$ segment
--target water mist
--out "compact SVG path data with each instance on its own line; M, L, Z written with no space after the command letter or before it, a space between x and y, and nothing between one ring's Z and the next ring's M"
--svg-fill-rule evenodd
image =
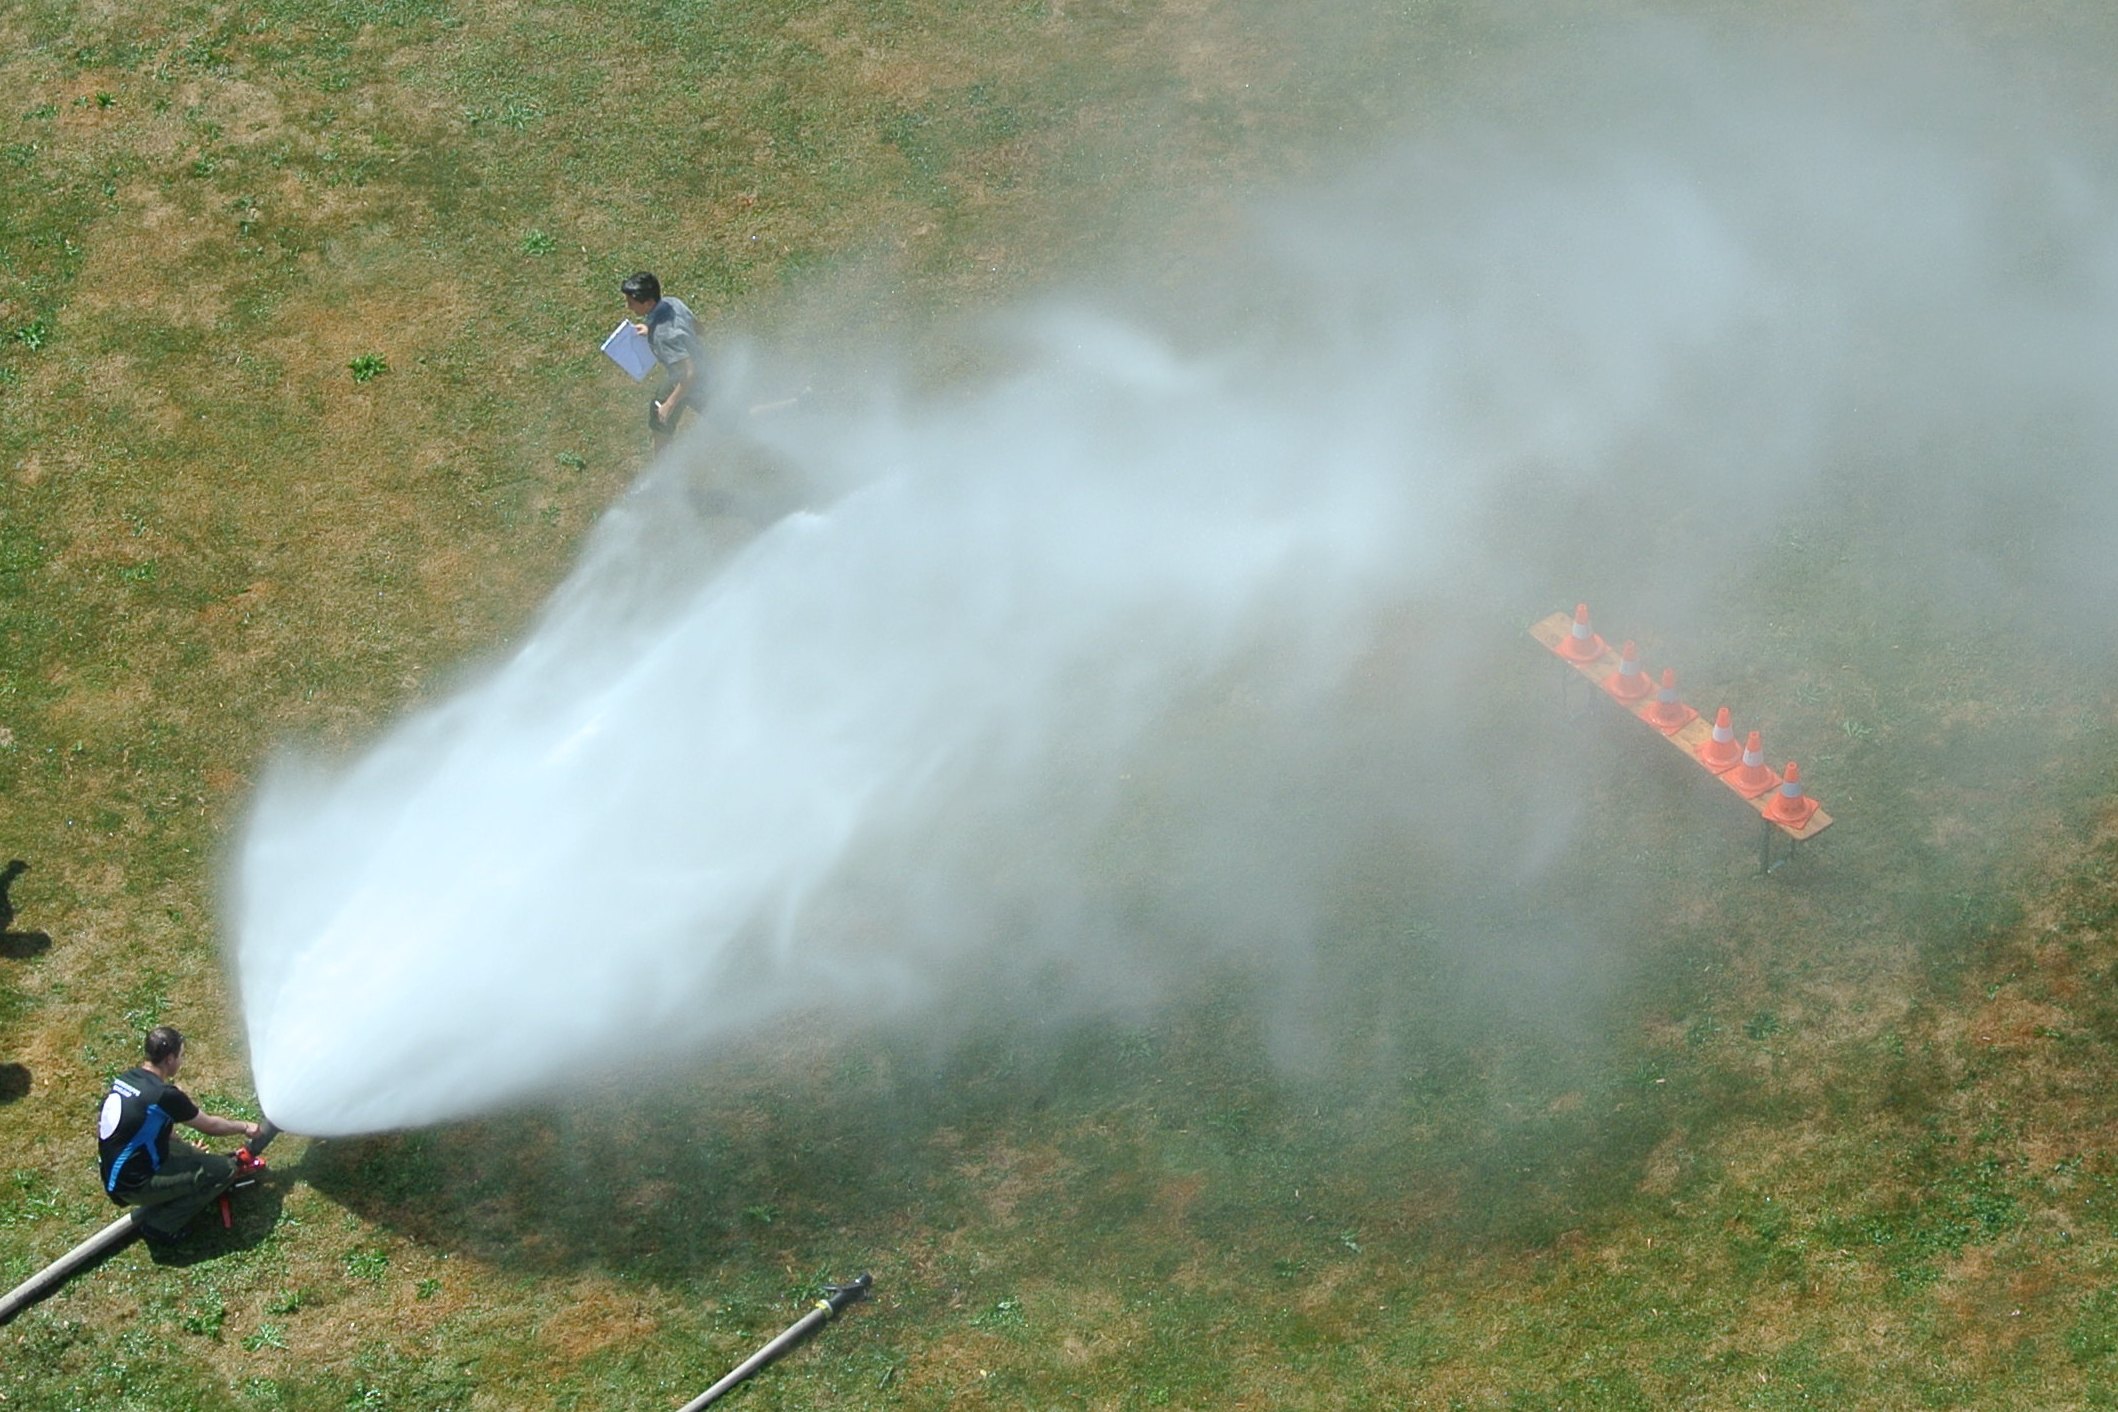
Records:
M997 372L943 393L907 393L884 374L772 419L726 414L782 385L769 350L724 376L717 422L661 462L614 507L522 647L452 699L405 719L347 766L282 760L263 783L238 861L232 945L262 1107L288 1129L322 1136L433 1122L551 1095L576 1079L667 1059L799 1014L945 1010L966 967L1058 965L1087 992L1152 974L1155 942L1081 910L1085 881L1144 749L1201 686L1247 662L1270 759L1195 758L1241 808L1161 821L1206 861L1198 932L1263 953L1304 947L1317 921L1293 853L1219 843L1226 818L1272 813L1244 784L1302 771L1316 742L1305 725L1384 625L1437 582L1477 586L1501 618L1538 616L1598 586L1548 578L1554 543L1612 532L1612 504L1683 516L1746 495L1750 515L1694 517L1665 542L1608 556L1640 603L1682 598L1768 537L1781 500L1820 488L1821 469L1959 426L1993 426L1992 362L1956 336L1969 320L2020 347L2108 345L2110 323L2055 313L1986 277L2009 248L2036 242L2106 321L2116 307L2107 205L2064 175L2010 178L2005 228L1988 170L1920 137L1920 113L1844 112L1783 66L1743 72L1677 41L1595 85L1566 84L1506 125L1467 121L1271 212L1165 315L1113 316L1099 299L1055 299L994 323ZM1495 828L1477 758L1450 755L1441 684L1426 675L1392 695L1429 741L1414 801L1460 833ZM699 489L744 457L786 467L811 500L726 552ZM1976 515L1975 494L1934 498L1942 542ZM2085 396L2084 374L2054 367L2042 397ZM1430 660L1448 661L1450 635L1478 624L1428 623ZM1306 820L1319 854L1357 818Z

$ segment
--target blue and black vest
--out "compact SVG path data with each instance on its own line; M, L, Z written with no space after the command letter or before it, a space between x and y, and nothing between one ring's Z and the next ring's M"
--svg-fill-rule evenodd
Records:
M141 1069L133 1069L114 1080L100 1107L98 1125L99 1154L106 1193L118 1201L121 1186L128 1190L138 1186L159 1169L168 1154L172 1115L163 1105L166 1095L174 1097L181 1112L183 1092Z

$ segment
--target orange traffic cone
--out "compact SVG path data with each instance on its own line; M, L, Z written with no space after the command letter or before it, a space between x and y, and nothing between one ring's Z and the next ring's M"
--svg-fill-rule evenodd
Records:
M1786 766L1784 779L1777 794L1767 803L1763 811L1764 817L1774 823L1797 830L1805 827L1819 807L1818 802L1805 796L1801 783L1798 763L1790 760Z
M1721 775L1721 779L1744 798L1754 799L1780 783L1780 778L1763 763L1760 732L1753 730L1748 735L1739 765Z
M1592 631L1587 604L1579 603L1576 608L1570 636L1562 641L1556 650L1559 655L1569 661L1580 663L1592 661L1606 651L1606 643Z
M1729 708L1723 706L1718 709L1710 738L1698 747L1696 754L1701 764L1712 772L1719 774L1737 765L1742 757L1742 751L1734 739Z
M1604 689L1617 700L1629 702L1640 700L1654 691L1654 685L1641 668L1635 643L1629 639L1623 644L1619 669L1602 683Z
M1666 735L1673 734L1696 718L1698 713L1678 699L1674 669L1664 668L1655 700L1639 712L1642 719Z

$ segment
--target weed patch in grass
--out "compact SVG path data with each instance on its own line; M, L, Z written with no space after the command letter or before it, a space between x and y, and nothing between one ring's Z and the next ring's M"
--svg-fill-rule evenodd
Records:
M1011 1296L1000 1299L987 1308L973 1315L969 1322L972 1327L987 1332L1018 1333L1028 1329L1029 1323L1023 1312L1021 1301Z
M390 1257L386 1250L367 1248L347 1252L343 1262L346 1275L350 1278L363 1280L378 1281L386 1276L390 1267Z
M192 1304L180 1314L178 1324L184 1331L212 1341L219 1341L226 1320L227 1310L224 1301L217 1295L209 1293L205 1298Z

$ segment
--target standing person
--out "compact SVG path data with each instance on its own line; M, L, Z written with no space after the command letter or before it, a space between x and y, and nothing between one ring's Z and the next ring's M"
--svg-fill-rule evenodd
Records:
M203 1151L170 1135L171 1124L183 1123L206 1135L257 1138L259 1124L207 1114L174 1082L183 1062L184 1038L173 1026L158 1026L145 1034L144 1063L117 1077L102 1102L98 1124L100 1168L106 1191L117 1204L145 1208L135 1221L151 1240L173 1240L196 1214L233 1183L238 1171L232 1158Z
M704 350L694 315L681 300L663 295L657 275L641 271L624 280L620 288L638 331L648 338L655 359L667 370L670 380L664 396L650 401L649 424L654 452L658 454L670 444L685 409L702 413L704 401Z

